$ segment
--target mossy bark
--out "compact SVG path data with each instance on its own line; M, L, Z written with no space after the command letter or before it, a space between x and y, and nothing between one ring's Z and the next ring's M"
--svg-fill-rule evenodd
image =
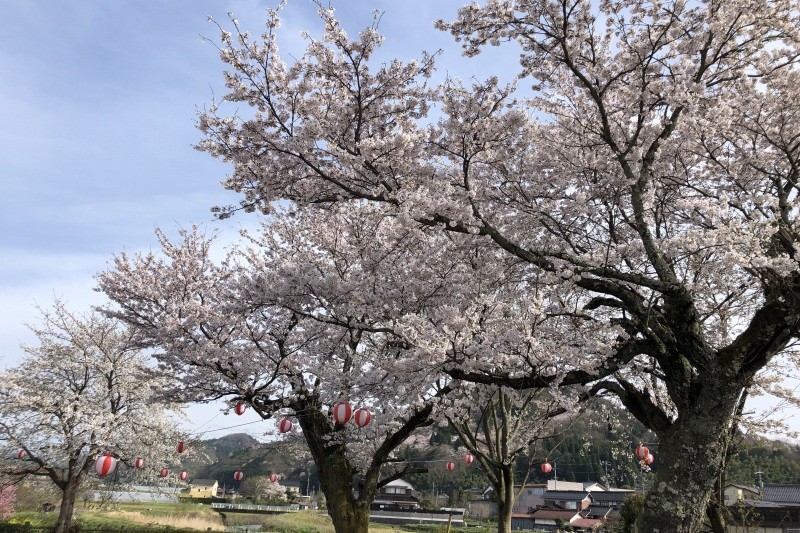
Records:
M636 521L635 531L639 533L698 533L702 528L710 498L725 460L731 415L736 408L741 388L732 383L729 387L719 383L717 387L708 387L700 392L689 411L681 414L671 427L661 434L657 452L658 468L652 488L647 495L642 513Z

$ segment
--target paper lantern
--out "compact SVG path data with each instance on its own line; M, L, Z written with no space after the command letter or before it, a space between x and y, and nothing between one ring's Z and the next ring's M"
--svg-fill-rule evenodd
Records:
M234 412L238 415L243 415L247 408L247 404L243 402L237 402L237 403L234 408Z
M160 470L160 477L164 478L168 477L170 473L169 469L165 467Z
M137 457L134 462L134 468L137 469L141 469L144 465L144 459L140 457Z
M293 424L289 417L283 417L285 418L281 419L278 425L278 428L281 433L286 433L292 430Z
M269 477L270 482L274 483L277 482L278 478L278 476L276 473L272 473Z
M243 478L243 472L240 470L236 470L233 476L233 477L235 481L241 481Z
M645 464L649 466L650 465L654 462L654 456L650 453L648 453L643 460Z
M464 455L464 460L467 464L471 464L474 460L474 456L471 454L468 453Z
M551 464L549 462L545 462L541 464L541 469L542 473L547 474L551 473L553 468Z
M16 453L16 458L22 460L28 459L27 458L27 452L23 449L19 449Z
M446 466L447 470L451 472L455 469L455 463L453 462L448 462Z
M350 419L352 415L352 407L346 402L340 402L333 406L333 417L336 423L342 425L346 424Z
M371 422L372 414L368 409L364 408L360 408L355 411L353 417L355 422L358 426L362 428L366 426Z
M181 470L181 471L179 474L179 478L181 481L185 481L188 477L188 472L185 470Z
M635 456L640 460L644 460L645 458L649 453L649 449L645 445L640 443L636 448L635 451Z
M110 455L101 455L95 462L95 471L100 478L105 477L114 472L117 464L117 459Z
M176 447L177 451L179 454L184 452L186 448L185 442L183 441L179 441Z

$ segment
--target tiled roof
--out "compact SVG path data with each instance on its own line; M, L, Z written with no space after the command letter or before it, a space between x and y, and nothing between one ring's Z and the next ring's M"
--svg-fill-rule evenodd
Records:
M534 519L551 519L549 520L560 518L566 520L570 520L578 514L578 510L560 510L539 508L530 515Z
M585 499L589 493L586 491L576 491L546 490L541 497L545 500L564 500L579 501Z
M629 493L627 492L620 492L616 491L612 492L598 491L594 491L590 493L591 499L597 502L623 502L627 497Z
M762 500L773 502L785 502L800 503L800 485L794 484L790 485L768 484L764 484Z
M577 527L594 527L600 525L604 523L604 521L600 519L581 518L573 521L570 524L570 526Z
M608 506L590 506L582 512L587 518L595 518L605 516L611 512L612 508Z
M733 483L729 483L725 486L727 487L734 487L750 491L751 492L757 494L759 493L759 489L756 487L749 486L741 484Z

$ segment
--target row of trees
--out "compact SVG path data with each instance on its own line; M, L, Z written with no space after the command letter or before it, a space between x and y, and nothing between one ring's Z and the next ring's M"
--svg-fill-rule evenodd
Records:
M305 55L287 65L277 53L278 10L269 11L267 32L258 40L237 27L221 33L220 54L229 69L225 77L236 115L217 102L199 116L200 149L233 165L224 186L242 194L241 206L217 209L223 218L239 210L269 214L262 227L214 261L214 239L193 228L174 242L161 232L159 253L119 256L97 282L111 301L104 314L127 324L138 348L147 348L157 360L161 394L176 401L245 400L264 418L294 416L310 449L337 533L368 530L369 505L382 485L420 470L397 451L420 428L449 418L510 509L513 481L507 466L548 430L552 416L575 416L586 397L611 394L659 439L660 468L635 525L638 531L697 532L728 456L748 392L775 357L790 357L800 324L800 277L796 262L798 146L796 82L800 32L797 9L791 0L685 1L491 0L461 8L454 23L437 23L463 43L466 55L477 55L483 46L515 40L521 49L520 82L534 87L530 98L515 98L516 88L491 79L468 86L454 79L430 87L433 59L375 65L372 56L381 42L376 23L350 40L330 8L318 9L325 28L321 40L310 39ZM372 408L380 422L364 428L333 423L329 408L341 399ZM508 531L510 514L504 512L498 531ZM719 515L711 513L714 529L724 528Z
M259 40L235 29L221 34L221 59L228 64L226 100L250 107L251 114L228 114L222 104L200 114L199 125L207 137L198 147L234 166L224 185L242 195L241 205L220 212L260 211L285 221L277 206L289 202L298 231L330 238L372 227L368 251L342 239L342 253L354 252L340 267L382 257L346 289L354 308L346 323L383 334L398 360L417 361L448 376L445 387L467 381L525 389L555 385L589 385L591 393L613 393L660 441L660 469L635 526L641 531L698 531L751 386L777 356L791 357L800 322L800 288L797 265L798 69L800 26L793 1L744 0L731 2L542 0L490 1L461 8L454 22L437 24L462 42L466 55L477 55L483 47L515 40L520 49L520 81L534 88L530 98L514 99L515 87L501 87L495 78L467 86L456 80L429 87L433 60L373 65L370 59L382 40L374 25L350 40L330 9L319 8L326 29L321 40L310 39L306 54L288 65L279 57L276 43L277 13L271 13L266 34ZM343 294L332 287L330 292L301 291L318 299ZM431 306L406 308L408 295ZM111 296L126 307L129 299Z

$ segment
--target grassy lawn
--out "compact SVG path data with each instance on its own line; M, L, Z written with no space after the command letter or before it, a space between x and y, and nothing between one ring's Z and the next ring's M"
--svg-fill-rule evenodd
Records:
M219 514L206 505L184 503L180 504L146 503L120 503L107 510L77 507L74 521L87 530L120 531L143 531L179 533L217 531L224 531L225 527ZM335 533L330 519L326 514L313 512L302 512L280 515L247 514L229 513L227 525L264 525L262 530L277 533ZM394 526L379 524L370 524L370 531L376 533L445 533L446 526L427 525L423 526ZM23 512L15 514L9 523L22 524L28 522L32 526L53 526L58 513ZM491 527L471 527L467 530L453 527L452 532L467 531L471 533L491 533L495 529Z

